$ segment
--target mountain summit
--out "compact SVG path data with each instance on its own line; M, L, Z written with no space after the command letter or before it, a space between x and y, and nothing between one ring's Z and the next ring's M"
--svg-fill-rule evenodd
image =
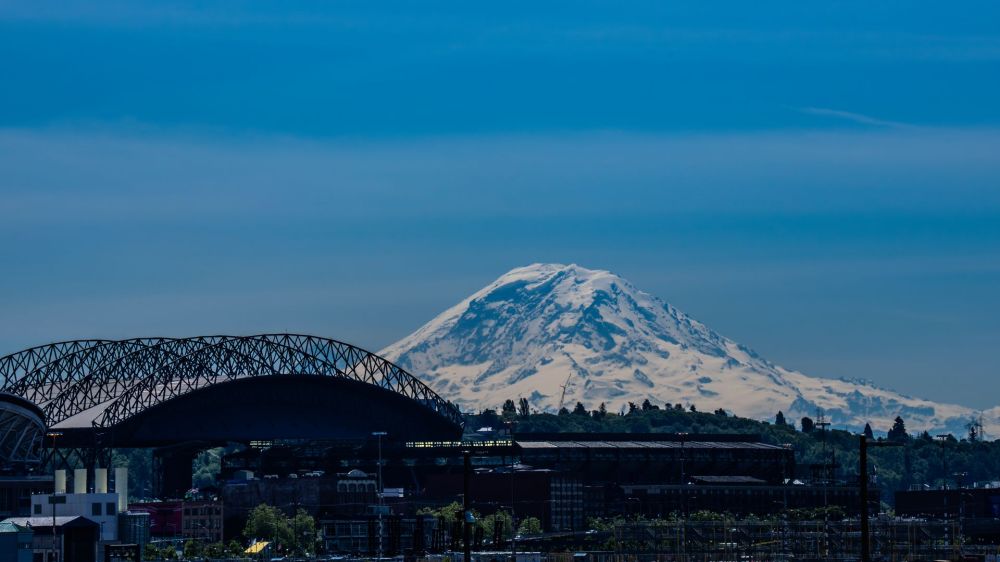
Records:
M527 398L535 409L554 411L562 405L571 409L578 400L592 410L602 403L615 412L630 402L695 404L700 410L722 409L746 417L769 420L781 409L791 419L823 411L829 422L858 430L867 422L887 429L900 414L910 428L964 433L966 424L980 413L965 407L912 398L864 382L815 378L774 365L747 347L722 336L667 303L640 290L614 273L572 265L536 264L512 270L380 353L428 383L440 395L470 409L497 407L507 399ZM987 432L997 433L999 407L983 414Z

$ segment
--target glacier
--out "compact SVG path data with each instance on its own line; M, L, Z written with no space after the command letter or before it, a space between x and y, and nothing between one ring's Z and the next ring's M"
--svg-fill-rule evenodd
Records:
M595 410L602 401L611 412L648 399L655 404L693 404L703 412L721 408L736 415L767 421L781 409L789 420L820 413L836 427L859 431L867 422L878 431L888 430L896 416L902 416L909 430L965 435L969 421L981 416L987 435L1000 433L1000 407L984 411L912 397L861 380L821 378L779 367L745 346L720 335L668 303L641 290L609 271L588 269L574 264L533 264L510 271L379 353L414 374L445 398L468 410L499 407L506 399L528 398L534 410L555 412L561 404L571 409L578 401Z

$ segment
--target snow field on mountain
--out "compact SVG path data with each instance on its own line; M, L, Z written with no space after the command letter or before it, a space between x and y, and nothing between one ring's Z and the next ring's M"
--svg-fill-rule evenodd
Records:
M722 336L663 301L640 290L614 273L572 265L536 264L512 270L380 353L428 383L437 393L469 410L500 406L506 399L528 398L534 409L557 411L565 389L564 407L572 408L578 401L593 410L603 401L610 412L647 399L659 405L681 403L708 412L719 408L746 417L769 420L781 409L789 420L822 412L834 425L859 430L869 421L876 430L886 430L900 414L910 429L965 434L965 425L980 412L961 406L914 398L860 381L812 377L774 365L748 348ZM987 434L1000 435L1000 406L982 413Z

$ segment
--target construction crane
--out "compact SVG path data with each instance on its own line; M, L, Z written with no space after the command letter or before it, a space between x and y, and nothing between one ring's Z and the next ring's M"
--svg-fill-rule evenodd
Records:
M561 387L562 388L562 392L558 408L557 409L557 413L562 411L566 394L566 392L572 376L572 372L570 372L565 382Z

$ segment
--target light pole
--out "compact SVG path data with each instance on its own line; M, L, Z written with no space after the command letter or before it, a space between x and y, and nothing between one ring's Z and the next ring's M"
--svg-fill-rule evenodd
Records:
M474 521L471 511L470 491L471 467L471 451L466 449L463 453L463 538L464 562L471 562L471 540L472 524Z
M511 420L504 423L508 426L508 434L511 450L510 456L511 462L511 472L510 485L511 501L510 510L511 532L511 561L516 562L516 541L517 529L515 521L515 485L516 463L513 446L514 444L514 435L513 433L515 421Z
M378 488L378 535L378 557L380 561L383 556L383 522L384 500L384 492L382 476L382 437L386 436L388 432L382 431L374 431L371 435L377 437L378 443L378 464L377 468Z
M49 501L52 511L52 543L51 547L53 560L57 561L62 557L60 552L58 558L56 548L57 543L56 526L56 505L59 503L65 503L65 496L61 497L57 500L55 488L51 497L49 497ZM50 438L52 442L52 466L54 472L56 465L56 439L63 435L62 432L55 431L46 433L46 436ZM61 552L61 544L59 549Z
M686 478L685 469L686 452L685 447L685 442L688 435L686 432L682 432L677 434L680 439L680 470L681 474L680 483L682 487L681 490L682 514L686 520L688 513Z

